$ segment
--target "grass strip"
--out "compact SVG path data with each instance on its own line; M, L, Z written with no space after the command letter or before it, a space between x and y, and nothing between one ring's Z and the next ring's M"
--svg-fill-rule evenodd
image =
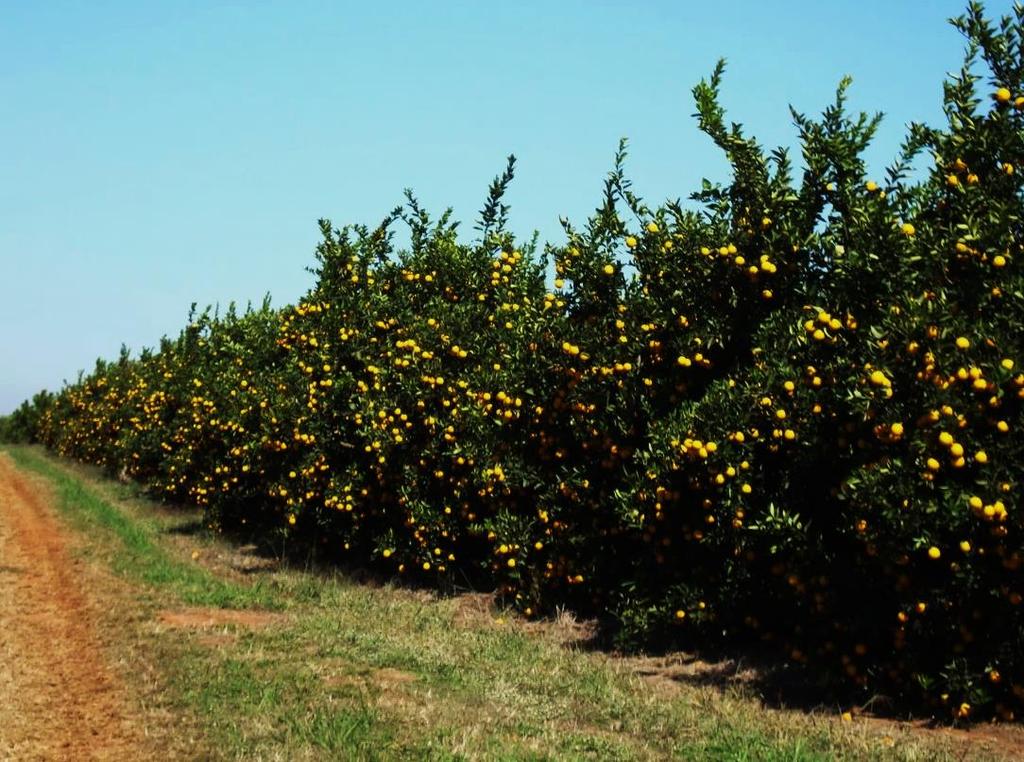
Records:
M111 567L121 575L172 594L188 605L241 609L260 608L278 609L282 605L279 599L260 585L237 585L219 578L200 566L175 559L160 544L161 529L157 523L130 517L76 477L33 449L24 447L9 447L7 451L19 468L44 477L53 486L58 502L57 507L80 529L93 534L100 533L117 544L117 552L111 554Z

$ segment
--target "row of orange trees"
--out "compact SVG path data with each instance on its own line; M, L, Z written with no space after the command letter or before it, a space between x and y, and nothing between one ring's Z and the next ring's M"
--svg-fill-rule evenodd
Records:
M565 224L566 242L543 249L513 240L502 200L513 166L492 185L475 244L462 243L448 214L433 220L412 196L377 227L322 225L314 288L294 307L194 314L180 335L141 355L106 363L54 395L40 394L3 423L7 437L39 440L59 453L133 477L168 500L202 505L214 526L286 534L360 564L440 586L488 584L530 617L564 606L607 618L620 642L655 644L759 640L867 695L882 695L960 717L1018 712L1024 698L1024 580L1021 507L1024 377L1021 163L1024 159L1024 11L992 23L975 4L954 23L968 39L967 61L945 86L945 128L912 127L900 156L883 177L870 178L861 159L879 119L844 110L845 81L820 120L794 114L802 152L799 171L782 149L769 153L727 120L717 100L722 66L694 89L700 128L725 152L733 171L729 185L704 184L691 201L650 208L629 189L619 155L597 211L583 228ZM392 232L402 222L411 230L411 247L396 252Z

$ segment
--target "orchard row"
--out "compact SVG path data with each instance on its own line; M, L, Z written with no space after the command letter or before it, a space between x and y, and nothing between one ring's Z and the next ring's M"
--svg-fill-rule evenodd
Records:
M42 393L3 423L8 437L39 440L57 452L132 477L170 502L203 505L212 526L292 536L338 558L439 587L488 584L529 617L565 606L604 618L621 643L701 645L754 639L864 695L881 694L952 717L1013 716L1024 704L1024 556L1020 494L1024 456L1024 288L1021 175L1024 102L1021 13L993 24L973 5L955 22L971 43L963 71L947 82L944 128L912 126L902 153L883 177L870 177L861 158L879 119L844 110L845 83L820 120L794 115L803 155L798 171L783 150L768 153L726 119L717 99L722 67L694 89L700 124L733 166L729 185L706 184L689 201L650 208L629 189L619 154L596 213L581 229L565 223L565 244L543 248L512 239L503 197L513 165L492 186L474 244L460 242L448 214L434 221L412 197L376 227L322 225L314 288L294 307L194 314L180 335L136 356L105 363L56 394ZM402 222L411 230L411 247L395 252L392 231ZM991 84L978 80L975 56L989 67Z

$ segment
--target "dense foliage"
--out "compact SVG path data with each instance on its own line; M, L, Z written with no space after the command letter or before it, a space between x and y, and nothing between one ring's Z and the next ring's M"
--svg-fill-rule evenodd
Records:
M768 153L725 118L718 97L722 66L694 89L700 127L729 158L733 178L727 186L706 182L690 201L650 208L631 192L620 152L599 208L583 229L565 223L566 243L540 251L512 239L502 198L514 166L494 182L473 244L460 243L448 214L435 221L411 197L376 227L322 225L314 288L294 307L194 315L181 335L134 359L125 353L54 395L39 395L3 424L8 438L35 438L60 453L128 475L172 501L203 505L213 525L287 533L364 564L441 586L472 580L491 585L530 617L564 606L610 617L622 643L709 643L751 638L777 645L794 662L812 664L855 689L957 716L1014 715L1024 699L1022 491L1024 372L1021 163L1024 159L1024 9L994 24L974 4L954 23L969 40L965 67L945 84L945 128L913 125L901 154L883 178L868 178L862 156L880 119L844 110L845 81L820 120L794 113L804 167L797 173L783 149ZM394 251L393 230L400 221L412 230L409 250ZM913 161L930 155L934 162L913 172Z

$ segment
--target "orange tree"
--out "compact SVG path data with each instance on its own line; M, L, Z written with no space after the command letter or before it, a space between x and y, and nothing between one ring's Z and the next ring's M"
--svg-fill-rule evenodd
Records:
M1021 646L1020 520L1013 511L1020 475L1021 374L1020 185L1015 169L1021 155L1021 13L995 27L973 6L955 23L970 39L968 61L946 90L947 131L913 127L902 156L881 183L868 178L857 156L871 135L873 120L844 118L841 99L817 124L797 115L808 169L797 199L818 198L826 205L821 225L809 233L798 203L797 220L766 213L765 227L788 230L794 256L807 255L789 306L753 328L741 373L728 372L691 405L680 405L658 425L630 498L643 507L639 523L652 549L630 579L622 609L625 623L647 633L674 618L678 627L705 638L725 630L778 642L795 661L828 663L859 688L947 706L961 718L980 705L1009 717L1020 698ZM935 165L919 185L905 182L910 161L924 149L931 152ZM986 106L978 95L975 56L981 56L995 77ZM771 247L736 245L744 264Z

